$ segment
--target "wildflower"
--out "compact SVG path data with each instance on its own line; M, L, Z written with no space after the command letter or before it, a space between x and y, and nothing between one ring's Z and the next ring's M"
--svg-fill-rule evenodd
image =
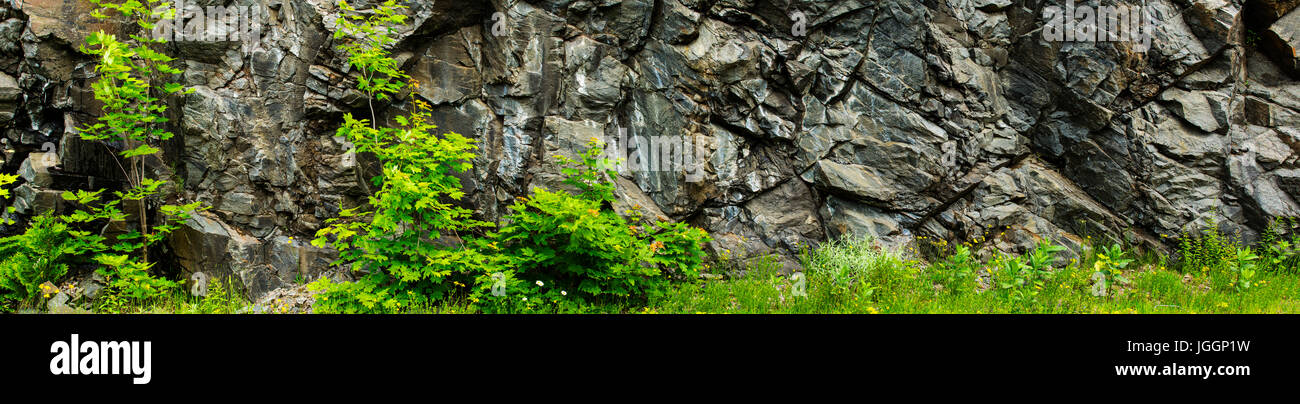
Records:
M527 297L523 297L522 300L523 301L527 301L528 299Z
M567 291L562 290L561 293L563 296L567 296Z
M544 285L543 281L539 280L534 283L539 286L544 286Z

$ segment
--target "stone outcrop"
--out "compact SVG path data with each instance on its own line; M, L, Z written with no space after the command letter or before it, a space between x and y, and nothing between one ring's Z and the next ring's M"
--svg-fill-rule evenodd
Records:
M495 0L412 2L410 24L400 28L395 54L421 86L417 95L432 105L439 128L472 136L479 147L473 170L462 175L467 204L486 220L499 220L514 197L558 183L551 155L576 152L587 139L692 139L683 150L702 156L694 164L624 171L617 182L624 205L703 227L714 234L713 250L791 256L799 247L850 234L871 235L895 245L930 236L1016 252L1045 237L1075 247L1087 238L1162 247L1159 235L1192 230L1212 221L1251 239L1272 217L1300 215L1300 171L1295 145L1300 144L1300 82L1296 82L1296 2L1287 0L1147 0L1145 9L1154 21L1147 51L1126 42L1051 42L1042 35L1044 7L1064 5L1053 0L776 0ZM213 208L176 235L169 244L184 272L214 271L238 276L254 299L300 276L316 276L328 263L328 251L305 250L303 242L340 210L363 201L374 162L334 135L342 113L371 114L332 38L338 10L327 0L215 0L202 3L254 6L268 15L256 45L176 43L185 83L197 91L170 103L177 137L157 171L183 185L176 198L203 201ZM0 5L0 62L0 129L9 145L5 169L32 173L22 185L32 194L121 179L105 147L76 140L74 129L95 117L97 105L86 89L93 78L90 61L74 50L88 29L120 29L80 19L74 0L28 0L22 10ZM22 165L47 143L57 146L58 166ZM408 105L402 99L376 107L381 121ZM645 160L653 153L642 146L628 155Z
M289 236L278 236L266 239L259 239L204 213L198 213L187 220L180 229L171 236L169 245L179 266L191 272L203 272L208 279L232 280L243 288L242 292L251 297L259 297L275 289L316 279L323 274L335 257L332 251L323 250Z

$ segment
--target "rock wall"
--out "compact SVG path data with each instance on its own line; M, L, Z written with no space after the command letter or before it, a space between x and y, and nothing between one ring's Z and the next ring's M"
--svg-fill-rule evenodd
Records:
M589 138L686 137L698 158L688 170L628 170L617 179L624 206L701 226L714 234L713 250L743 257L777 252L788 258L801 247L848 234L869 234L896 245L928 236L1018 252L1043 236L1074 247L1088 237L1160 247L1160 236L1202 227L1211 220L1250 239L1273 217L1299 215L1300 84L1297 79L1300 14L1290 0L1146 0L1146 9L1156 21L1149 51L1128 42L1049 42L1042 36L1044 7L1064 2L1024 0L495 0L413 2L396 51L443 129L469 135L481 142L474 169L463 176L467 203L485 219L497 220L514 197L558 182L551 155L576 152ZM333 133L344 113L371 115L332 39L338 9L328 0L195 0L198 5L252 5L267 14L254 50L235 42L173 42L194 93L169 103L177 137L155 169L181 186L175 197L208 202L213 208L170 240L182 270L237 274L252 297L323 271L332 255L304 244L325 219L363 199L372 161L347 153L349 145ZM24 173L13 202L21 214L59 208L58 189L112 186L120 177L106 146L79 141L71 131L96 117L91 60L75 51L89 29L122 30L90 20L82 0L8 0L0 8L0 130L6 142L4 170ZM408 101L379 106L381 120Z

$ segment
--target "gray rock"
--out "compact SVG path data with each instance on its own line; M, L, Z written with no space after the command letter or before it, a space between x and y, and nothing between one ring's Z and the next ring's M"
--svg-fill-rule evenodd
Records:
M254 313L273 314L312 314L317 292L308 291L306 285L296 285L281 287L270 291L256 301L254 307Z
M1293 75L1300 74L1300 61L1297 57L1296 51L1300 46L1300 13L1289 13L1273 23L1264 34L1264 47L1281 68Z
M458 103L468 98L480 96L483 87L481 71L483 39L479 27L467 27L450 34L430 47L409 71L413 80L420 82L419 94L432 104Z
M1228 0L1193 0L1191 6L1184 14L1184 18L1205 47L1213 52L1228 45L1236 44L1243 26L1241 12L1242 8Z
M13 118L19 102L22 96L22 90L14 78L0 71L0 124L4 124Z
M102 21L91 16L91 12L95 6L90 3L75 2L62 0L24 0L21 11L28 16L28 28L36 38L50 37L72 45L74 49L84 44L84 39L88 33L95 32L102 29L110 33L120 33L118 26L112 23Z
M27 215L34 215L49 212L56 214L62 213L66 203L62 200L62 191L48 190L42 189L29 184L23 184L13 189L13 207L17 213Z
M82 282L83 294L85 301L92 302L98 298L103 289L104 285L99 282L91 282Z
M657 38L671 44L682 44L694 39L698 34L698 25L702 17L700 13L691 9L678 0L666 0L663 9L664 14L662 23L655 27Z
M792 253L798 253L800 249L814 246L826 238L823 230L822 221L817 212L817 202L808 186L799 180L791 179L785 183L752 199L745 204L745 212L752 222L755 233L761 235L763 243L773 252L788 256Z
M53 185L54 180L50 173L50 169L58 165L58 158L56 153L30 153L20 166L18 174L30 184L40 187L49 187Z
M822 160L817 163L817 183L823 184L833 190L844 192L862 198L883 203L894 200L897 196L897 191L890 189L890 185L865 166L840 164L827 160Z
M20 41L25 25L23 21L17 18L9 18L0 21L0 53L9 54L19 54L22 50Z
M252 300L258 299L271 290L303 280L313 280L331 265L337 255L332 251L314 247L304 241L285 236L278 236L265 240L255 238L207 213L199 213L182 223L181 228L173 233L168 241L187 280L194 273L203 272L211 282L232 282L240 294Z
M73 307L68 306L70 296L62 292L58 292L46 301L46 306L47 312L54 314L61 314L73 312Z
M892 215L870 206L832 196L827 198L827 200L820 213L822 217L826 218L826 226L830 237L870 236L892 247L898 247L910 241L910 233L896 215Z
M1219 132L1227 128L1228 124L1227 109L1228 100L1226 96L1215 92L1190 92L1174 88L1161 92L1160 99L1171 102L1171 110L1176 114L1205 132Z
M254 206L255 198L252 194L236 192L225 195L221 200L221 202L218 206L218 209L229 212L238 214L249 215L254 214L258 208Z

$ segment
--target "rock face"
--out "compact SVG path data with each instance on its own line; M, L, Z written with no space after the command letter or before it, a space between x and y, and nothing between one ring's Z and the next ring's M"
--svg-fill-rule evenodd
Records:
M908 0L621 0L454 1L413 2L394 53L416 80L440 127L479 140L474 169L464 175L465 201L486 220L498 220L514 197L557 183L551 155L576 152L591 137L618 141L630 163L617 182L626 205L703 227L715 235L714 251L793 255L799 247L850 234L871 235L893 244L909 243L924 235L1016 252L1045 237L1075 247L1087 238L1160 246L1159 234L1173 234L1215 222L1250 239L1272 217L1299 215L1300 84L1296 80L1296 1L1285 0L1148 0L1150 48L1141 52L1132 42L1055 42L1044 39L1044 9L1064 1ZM175 44L193 93L170 103L177 135L158 171L184 183L178 198L203 201L214 208L170 241L184 272L215 271L239 276L252 298L328 265L328 252L300 250L302 243L329 218L364 199L374 161L348 152L350 145L333 134L344 113L371 115L331 37L338 14L331 0L232 0L227 5L251 6L265 13L263 30L251 48L237 43ZM28 1L22 10L0 6L0 43L0 128L13 150L4 167L12 172L45 142L57 145L58 166L24 165L32 192L117 179L112 159L100 145L79 143L72 129L94 118L97 105L86 89L93 78L88 59L73 48L88 30L102 27L69 16L80 1ZM381 120L408 106L406 100L376 107Z
M259 297L275 289L315 279L320 276L333 260L332 251L323 250L291 237L281 236L263 240L251 236L207 214L201 213L193 216L168 240L178 265L188 272L202 272L208 279L233 280L243 287L243 292L250 297Z
M6 123L13 119L17 105L22 95L22 91L17 82L14 78L4 73L0 72L0 123Z

